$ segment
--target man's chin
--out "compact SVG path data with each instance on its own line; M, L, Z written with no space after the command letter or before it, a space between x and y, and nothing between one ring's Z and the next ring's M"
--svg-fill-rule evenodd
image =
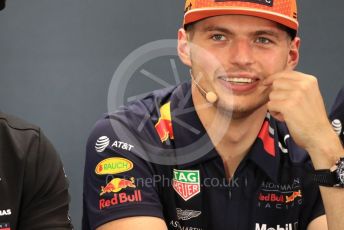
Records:
M237 120L246 118L252 115L255 111L256 110L234 110L232 113L232 119Z
M267 110L266 105L264 102L257 104L244 107L241 105L232 105L224 103L220 103L222 102L220 100L219 103L217 105L218 110L222 113L232 117L232 119L242 119L250 116L259 110L263 109L266 110Z

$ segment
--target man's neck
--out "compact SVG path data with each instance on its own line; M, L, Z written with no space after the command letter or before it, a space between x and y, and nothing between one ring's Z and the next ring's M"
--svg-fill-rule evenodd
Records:
M231 177L239 164L249 151L257 137L264 121L267 111L266 107L264 106L249 114L243 117L230 116L230 113L227 114L219 111L216 107L216 105L210 105L208 102L208 107L204 96L199 93L198 89L193 88L193 100L195 108L199 118L217 151L223 160L228 176Z

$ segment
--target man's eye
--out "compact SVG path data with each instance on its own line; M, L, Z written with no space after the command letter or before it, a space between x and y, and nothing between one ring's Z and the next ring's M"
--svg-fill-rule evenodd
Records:
M215 34L217 35L213 35L212 38L214 41L225 41L226 39L226 37L225 36L220 34Z
M260 38L257 38L255 42L258 43L265 44L269 44L273 42L269 39L262 37L258 37Z

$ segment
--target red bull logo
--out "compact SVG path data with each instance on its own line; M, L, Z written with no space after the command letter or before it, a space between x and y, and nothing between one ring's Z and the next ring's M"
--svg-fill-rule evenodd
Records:
M163 105L160 109L160 117L158 121L155 126L157 132L160 138L161 142L163 142L170 138L171 140L175 138L174 137L172 126L172 121L170 109L170 102L166 103L168 104Z
M300 189L299 191L293 192L292 195L288 196L286 196L286 203L288 203L292 202L297 198L299 197L302 198L302 194Z
M129 203L137 203L142 201L142 199L141 190L134 190L134 193L132 194L128 194L124 192L120 193L115 193L111 199L100 199L99 202L99 209L101 210L105 208L106 208L120 204Z
M279 194L271 193L266 194L260 193L259 198L257 198L261 201L269 202L284 203L285 201L284 196Z
M107 193L117 193L126 188L136 188L135 184L134 183L134 178L132 177L131 176L130 180L123 179L121 178L115 178L110 181L106 186L101 186L101 191L100 196L101 196Z

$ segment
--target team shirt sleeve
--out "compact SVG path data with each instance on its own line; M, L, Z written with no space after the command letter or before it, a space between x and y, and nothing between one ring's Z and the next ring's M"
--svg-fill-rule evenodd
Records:
M144 149L138 150L140 139L130 127L118 121L107 119L101 119L95 126L88 140L86 152L86 161L84 175L84 200L83 229L94 229L108 222L122 218L137 216L149 216L163 218L163 213L159 195L159 187L153 182L156 174L154 166L148 161L142 158L138 153L143 154ZM129 132L133 135L120 135L124 132Z
M313 220L315 220L317 218L326 214L325 211L324 204L323 206L323 201L321 196L320 191L315 192L316 196L315 197L315 201L313 207L312 207L310 216L308 221L307 221L309 225Z
M344 86L339 93L333 106L331 111L330 118L334 129L341 139L343 144L344 142Z
M31 147L28 149L28 153L26 163L22 201L22 205L19 218L18 229L23 229L27 230L31 229L62 230L73 229L68 213L69 209L69 203L68 182L60 159L53 146L43 134L39 131L38 135L32 141Z

